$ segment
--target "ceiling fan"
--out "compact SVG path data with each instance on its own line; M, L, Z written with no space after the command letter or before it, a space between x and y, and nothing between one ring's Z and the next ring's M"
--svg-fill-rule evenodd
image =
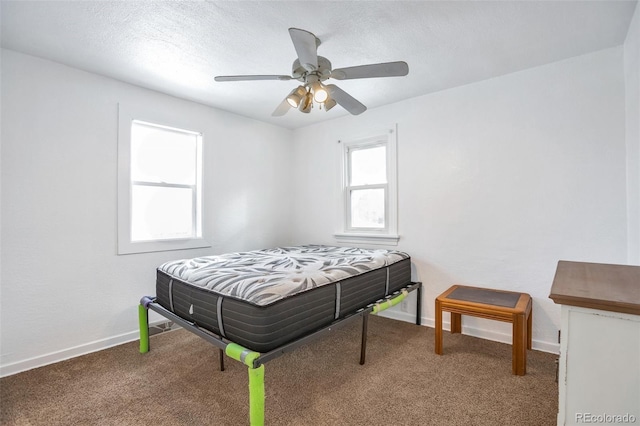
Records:
M340 80L381 77L404 76L408 74L408 64L402 61L363 65L337 69L332 69L330 61L323 57L317 55L317 49L321 42L315 35L308 31L296 28L289 28L289 32L298 57L292 64L292 75L250 75L216 76L215 81L222 82L229 81L278 80L282 81L297 80L303 83L294 89L289 94L272 113L273 117L285 115L290 108L297 108L304 113L310 113L314 101L320 104L327 112L337 104L341 106L353 115L361 114L368 108L364 105L334 84L323 84L328 78Z

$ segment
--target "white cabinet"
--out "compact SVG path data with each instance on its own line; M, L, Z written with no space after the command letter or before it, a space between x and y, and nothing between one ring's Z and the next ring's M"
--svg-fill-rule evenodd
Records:
M561 306L562 317L559 374L559 402L558 425L593 424L640 424L640 267L636 266L598 264L560 261L558 265L550 297Z

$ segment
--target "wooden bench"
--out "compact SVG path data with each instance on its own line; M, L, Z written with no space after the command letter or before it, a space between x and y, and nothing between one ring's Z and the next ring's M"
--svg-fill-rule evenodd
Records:
M526 350L531 349L532 319L532 302L529 294L458 285L454 285L435 299L435 307L435 353L441 355L443 351L442 344L442 311L451 312L451 333L461 333L461 314L512 323L513 336L512 351L512 374L517 375L526 375Z

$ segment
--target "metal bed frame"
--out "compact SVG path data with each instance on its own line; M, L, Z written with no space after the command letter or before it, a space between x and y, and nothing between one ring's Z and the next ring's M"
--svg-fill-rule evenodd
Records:
M224 354L248 366L249 382L249 396L250 426L264 426L265 397L264 388L264 364L269 361L323 336L336 329L362 317L362 327L360 361L360 365L365 364L368 318L369 314L376 314L398 304L412 291L417 290L416 317L416 324L421 325L421 282L411 282L409 285L334 322L314 332L285 344L266 353L255 352L200 327L196 324L186 320L156 303L154 297L146 296L141 299L138 309L140 333L140 353L145 353L150 350L148 312L149 308L209 342L219 349L220 371L224 371Z

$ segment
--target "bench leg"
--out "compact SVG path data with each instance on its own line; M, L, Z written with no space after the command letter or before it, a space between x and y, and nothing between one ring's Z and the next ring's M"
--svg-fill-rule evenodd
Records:
M528 344L527 331L528 325L524 313L522 314L515 314L513 317L513 328L512 335L513 333L512 354L512 374L521 376L526 374L526 349Z
M462 330L461 323L461 314L452 312L451 315L451 333L461 333L461 328Z
M441 355L442 353L442 311L441 302L436 298L435 305L435 353Z
M533 311L531 310L528 315L527 324L527 349L531 350L532 348L532 321Z

